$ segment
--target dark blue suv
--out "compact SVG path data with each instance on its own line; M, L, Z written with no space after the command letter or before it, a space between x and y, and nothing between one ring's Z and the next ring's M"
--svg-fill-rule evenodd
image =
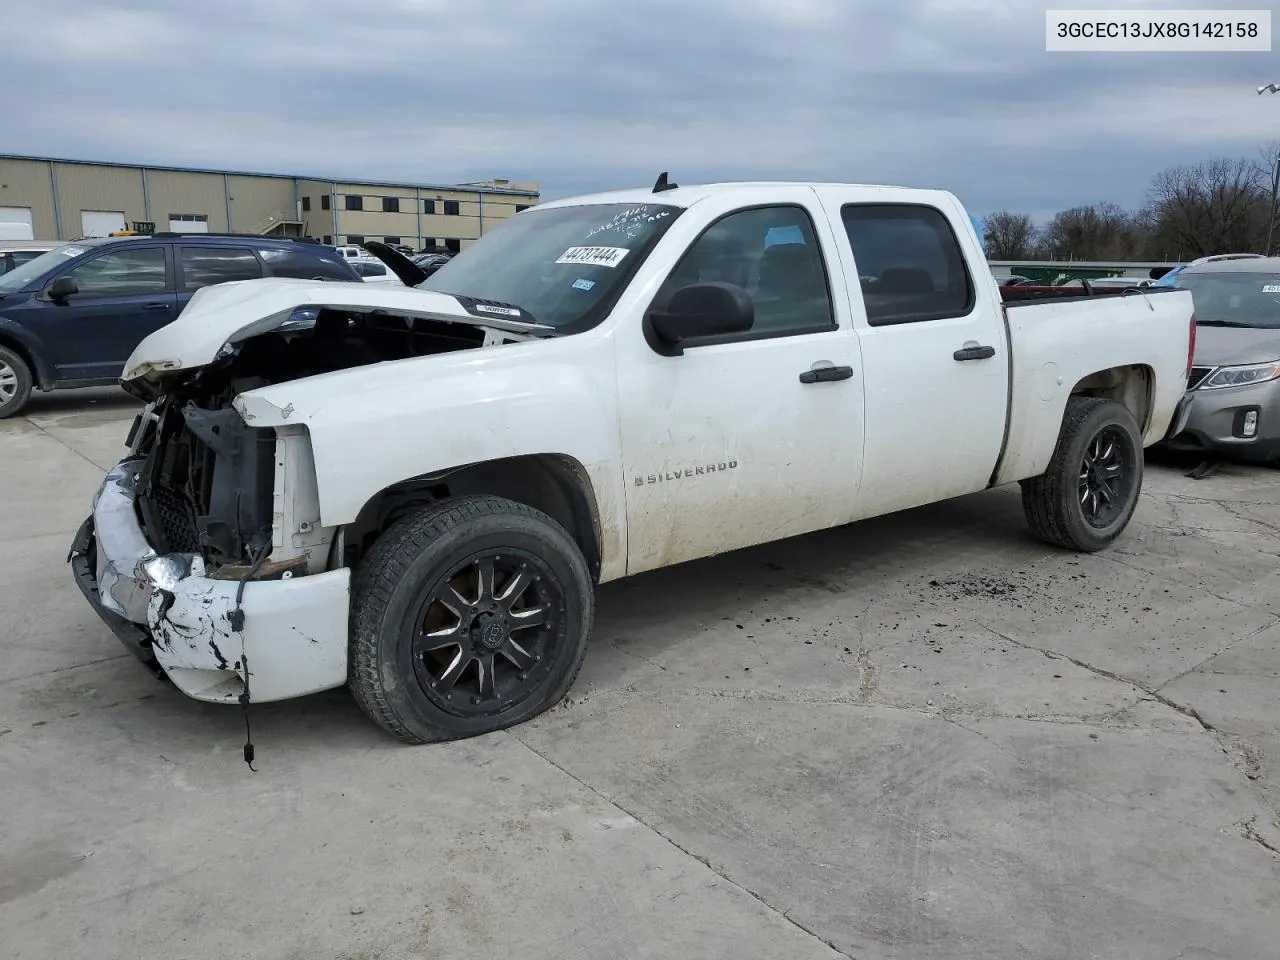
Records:
M22 410L32 391L108 385L116 383L131 352L147 335L173 321L198 289L212 284L271 276L351 282L364 282L334 248L307 241L256 236L164 233L153 235L72 241L0 276L0 420Z

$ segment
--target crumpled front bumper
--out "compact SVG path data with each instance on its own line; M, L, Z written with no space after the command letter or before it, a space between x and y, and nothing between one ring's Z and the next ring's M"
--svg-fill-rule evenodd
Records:
M237 702L247 686L251 702L283 700L341 686L347 680L347 638L350 574L347 568L311 575L244 582L207 577L202 558L192 555L158 555L145 538L135 506L135 488L142 461L126 459L110 471L94 500L93 511L74 540L70 557L75 583L98 614L130 652L193 698L213 702Z

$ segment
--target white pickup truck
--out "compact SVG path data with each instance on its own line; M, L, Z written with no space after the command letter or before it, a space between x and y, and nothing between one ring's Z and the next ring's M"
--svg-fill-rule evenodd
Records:
M674 187L663 179L653 188L544 203L511 218L415 288L266 278L201 289L176 321L143 341L125 367L124 387L148 403L128 437L128 454L107 476L70 553L76 582L104 620L136 655L192 698L242 704L295 697L348 684L367 714L393 734L414 743L471 736L530 719L563 697L579 670L592 626L596 583L1019 481L1031 530L1047 542L1083 552L1105 548L1128 524L1143 483L1143 448L1162 439L1186 386L1194 327L1191 294L1178 290L1004 304L964 208L949 192L856 185L753 183Z

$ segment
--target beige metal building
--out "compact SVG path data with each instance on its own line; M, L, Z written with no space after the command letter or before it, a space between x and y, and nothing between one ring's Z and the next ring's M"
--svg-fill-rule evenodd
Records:
M440 246L457 251L502 220L538 202L538 185L501 180L452 185L350 180L324 180L286 175L104 163L0 154L0 226L9 237L26 231L34 239L63 240L106 235L120 229L306 236L334 245L372 240L405 244L417 250Z

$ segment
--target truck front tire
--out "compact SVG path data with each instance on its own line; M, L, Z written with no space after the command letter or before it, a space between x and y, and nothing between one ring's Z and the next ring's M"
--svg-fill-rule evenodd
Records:
M594 613L593 582L585 559L571 536L546 514L509 500L485 496L441 501L397 522L379 537L362 561L353 579L348 683L360 707L379 725L406 743L423 743L464 738L499 730L530 719L556 704L570 688L583 662Z
M1034 535L1048 543L1080 552L1096 552L1110 545L1127 526L1137 505L1143 481L1143 447L1139 429L1130 410L1115 401L1093 397L1071 397L1068 401L1057 445L1044 474L1021 482L1024 513Z
M4 419L18 414L28 402L33 386L32 372L23 358L13 350L4 346L0 346L0 419Z

